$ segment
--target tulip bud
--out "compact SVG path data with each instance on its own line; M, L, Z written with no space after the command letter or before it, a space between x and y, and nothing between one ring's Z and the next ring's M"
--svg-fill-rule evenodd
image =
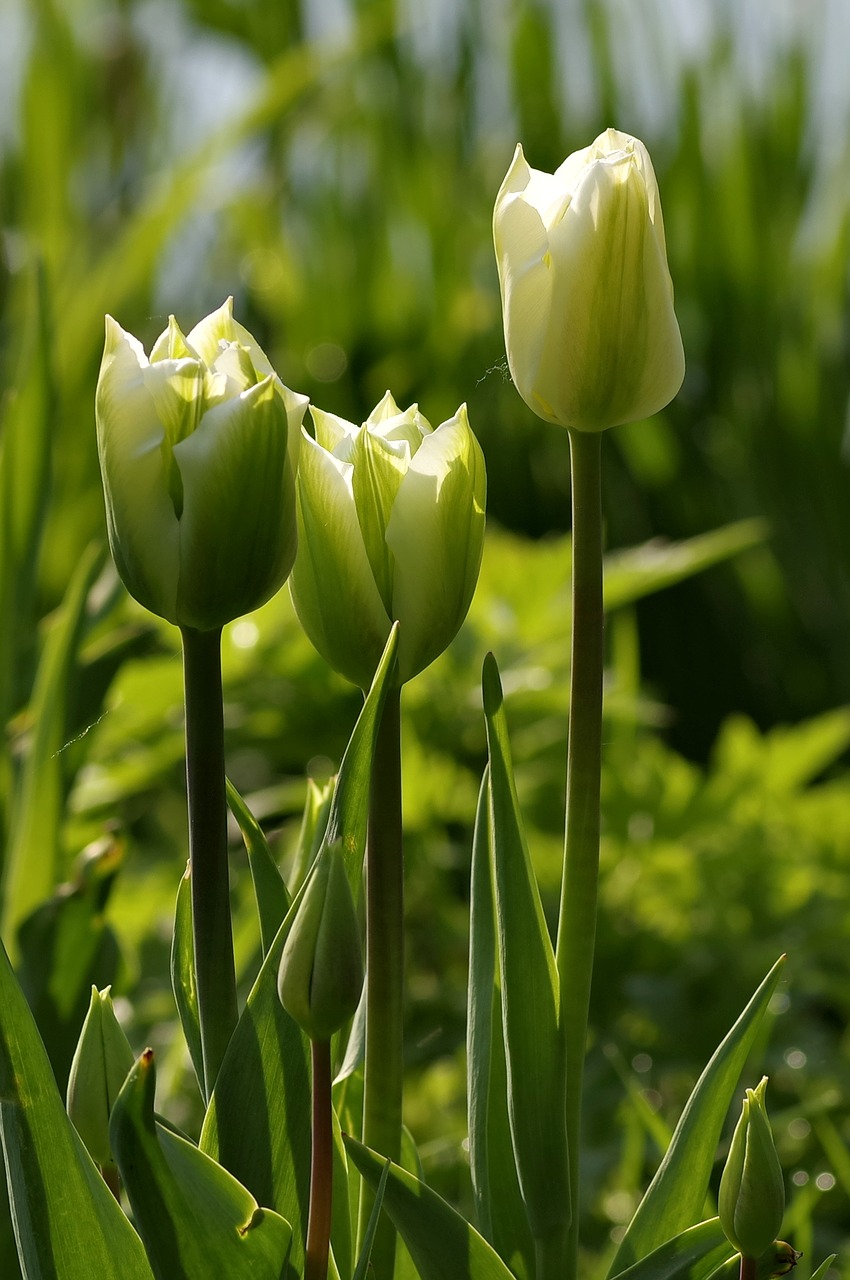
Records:
M785 1203L783 1178L765 1106L766 1076L754 1090L747 1089L741 1116L734 1132L728 1157L720 1183L718 1209L721 1224L728 1239L745 1256L758 1259L772 1245L781 1227Z
M570 155L552 176L529 167L519 146L499 192L494 210L494 239L500 280L508 364L517 389L530 408L543 419L578 430L595 432L656 413L676 395L684 376L684 353L675 314L658 188L649 155L641 141L610 128L586 148Z
M109 1141L109 1120L114 1102L135 1060L133 1052L115 1015L109 987L100 992L93 986L90 1007L84 1023L71 1066L67 1092L67 1108L68 1114L94 1161L103 1168L114 1164Z
M370 685L394 621L399 620L398 682L404 683L428 665L449 645L467 613L478 576L483 544L486 477L482 452L468 424L465 406L434 431L415 406L401 412L389 391L361 427L311 407L317 439L304 435L298 486L299 553L290 583L297 614L314 645L333 668L366 690Z
M364 977L361 931L347 875L339 847L325 845L312 869L281 955L278 978L278 992L282 1005L312 1040L327 1041L353 1016L361 996Z
M308 399L285 388L251 335L233 319L231 298L184 337L173 317L147 357L138 341L107 316L105 349L96 392L97 434L110 544L118 571L131 594L146 608L180 626L210 631L266 602L287 578L296 553L295 486L302 418Z

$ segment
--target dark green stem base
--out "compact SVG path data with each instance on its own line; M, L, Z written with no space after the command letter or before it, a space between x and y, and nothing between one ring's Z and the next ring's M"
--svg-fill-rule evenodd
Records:
M578 1261L578 1204L583 1076L595 941L599 850L603 658L602 514L601 507L601 435L571 431L572 491L572 644L565 849L557 946L557 962L561 987L561 1007L567 1057L566 1115L569 1146L572 1217L563 1280L576 1280Z
M327 1280L332 1213L333 1156L331 1046L329 1041L313 1041L311 1045L312 1067L312 1143L310 1197L306 1246L305 1280Z
M739 1280L756 1280L758 1269L758 1261L757 1259L741 1255L740 1260L740 1265Z
M182 628L186 714L186 760L194 951L206 1098L208 1102L238 1017L229 892L220 630L206 632Z
M400 715L400 690L394 689L388 693L378 734L372 774L366 861L367 943L367 1001L363 1132L364 1143L397 1163L401 1148L403 1073L403 871ZM376 1280L392 1280L395 1255L395 1231L385 1214L380 1221L371 1254ZM360 1202L358 1240L362 1242L374 1198L364 1184Z

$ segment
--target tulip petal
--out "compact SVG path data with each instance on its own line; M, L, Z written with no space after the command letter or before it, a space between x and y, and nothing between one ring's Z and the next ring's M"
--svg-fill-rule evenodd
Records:
M352 480L354 499L363 541L374 578L385 607L389 609L392 598L393 567L391 555L384 536L398 492L410 460L410 449L406 441L393 442L385 439L365 426L356 437L350 458L353 467Z
M247 349L255 369L262 378L274 372L265 353L247 329L233 318L233 300L232 295L216 310L200 321L187 336L186 341L207 366L213 366L222 349L222 344L236 342Z
M386 540L395 560L392 616L401 622L399 641L399 679L405 682L435 659L453 638L466 615L475 589L483 546L486 494L486 474L482 451L469 426L465 405L453 417L424 439L401 484L386 531Z
M354 502L351 465L337 458L304 432L297 489L300 530L302 535L290 586L295 607L311 641L332 667L363 688L369 688L390 630L390 621L378 591L366 552Z
M550 318L535 387L536 394L553 407L563 424L594 431L648 416L668 403L680 386L684 371L684 356L672 302L672 287L661 243L650 222L647 189L633 154L620 153L588 165L562 221L551 230L550 243L553 268Z
M541 403L535 392L544 343L549 330L549 316L551 312L551 275L549 263L549 239L540 210L525 198L525 192L536 173L527 164L518 146L514 160L502 185L495 204L493 230L503 308L506 349L511 375L522 397L535 413L551 421L560 420L549 406Z
M173 454L183 481L184 503L180 526L180 574L178 595L181 624L204 630L215 628L265 602L280 587L291 569L296 549L294 478L287 451L288 413L271 375L241 395L207 411L194 433L174 447Z
M350 453L359 430L357 426L334 414L320 409L312 404L310 412L314 423L316 440L321 447L346 462L350 461Z
M168 489L162 450L164 433L145 379L150 367L140 343L107 316L105 350L97 386L96 411L98 448L104 488L110 546L120 575L133 596L148 609L171 621L175 621L179 570L179 527Z

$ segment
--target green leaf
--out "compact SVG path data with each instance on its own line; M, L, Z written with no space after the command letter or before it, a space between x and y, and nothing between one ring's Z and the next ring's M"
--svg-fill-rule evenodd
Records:
M825 1280L828 1272L837 1255L833 1254L828 1257L821 1263L813 1274L810 1280Z
M391 1163L384 1193L384 1207L411 1254L422 1280L513 1280L512 1274L485 1239L459 1214L438 1195L418 1179ZM387 1163L384 1158L346 1135L344 1140L351 1159L372 1189L379 1187Z
M92 984L100 989L112 983L118 966L119 952L114 933L106 920L104 910L113 881L123 861L123 843L107 837L96 851L90 851L80 861L74 881L59 886L55 894L27 917L17 934L21 955L17 977L41 1033L60 1092L64 1091L80 1031L88 1009Z
M156 1280L207 1280L212 1272L226 1280L242 1280L246 1275L261 1280L279 1280L289 1252L292 1228L281 1216L259 1207L254 1197L227 1172L185 1138L156 1124L154 1113L155 1071L153 1050L147 1049L136 1062L115 1102L110 1123L110 1140Z
M46 642L38 670L32 704L33 735L23 772L19 801L15 808L6 865L4 869L3 936L11 953L16 948L16 930L30 912L51 896L61 872L61 833L66 787L64 747L70 695L74 685L74 667L84 626L87 595L103 564L103 548L92 544L82 556Z
M631 603L681 581L763 543L770 533L764 520L747 519L677 543L654 540L640 546L605 556L604 601L606 610L611 610Z
M0 1129L19 1253L26 1280L90 1280L93 1275L105 1280L152 1280L142 1244L92 1162L66 1114L38 1031L4 949L0 946Z
M392 627L379 665L342 760L330 810L324 842L330 844L341 840L344 859L355 901L359 900L362 890L362 869L369 809L369 794L376 737L388 691L395 677L400 625L396 622Z
M565 1048L559 1026L559 990L555 959L524 834L514 780L501 685L494 657L489 654L484 663L483 689L490 769L490 843L508 1090L508 1112L518 1180L532 1233L540 1240L568 1227L570 1214L569 1169L565 1111Z
M728 1242L717 1217L691 1227L665 1242L647 1256L624 1271L618 1271L612 1280L708 1280L718 1268L736 1254L733 1246Z
M13 379L14 391L3 399L0 424L0 614L5 621L0 633L0 723L5 724L11 712L20 650L29 643L32 629L32 601L37 579L36 565L50 492L51 431L55 421L55 391L51 355L52 337L44 265L38 260L21 281L18 312L21 337L18 365Z
M261 827L243 799L228 778L226 782L228 804L239 826L247 852L259 917L263 955L267 953L282 922L291 904L291 899Z
M172 988L180 1021L202 1097L204 1093L203 1059L194 960L194 941L192 919L191 888L191 869L189 863L180 882L176 903L170 962Z
M704 1070L685 1107L663 1160L627 1229L610 1269L609 1276L615 1275L683 1231L699 1218L708 1188L722 1127L742 1070L779 979L784 962L782 956L770 971Z
M302 886L270 947L227 1050L205 1118L200 1141L201 1148L232 1172L260 1202L280 1212L292 1226L293 1236L287 1280L295 1280L303 1266L309 1192L311 1139L310 1114L311 1101L309 1055L306 1039L280 1003L277 990L278 964L303 891ZM340 842L353 891L360 891L368 811L369 783L376 732L388 684L393 679L398 628L394 628L343 758L324 840Z
M364 1235L362 1248L352 1280L366 1280L371 1256L371 1252L384 1199L385 1191L392 1161L386 1160L376 1190L372 1208Z
M467 1087L469 1103L469 1156L478 1227L518 1278L534 1276L534 1247L517 1179L508 1117L506 1068L501 1011L501 994L496 953L495 920L490 867L489 768L483 776L478 802L472 852L467 1040Z

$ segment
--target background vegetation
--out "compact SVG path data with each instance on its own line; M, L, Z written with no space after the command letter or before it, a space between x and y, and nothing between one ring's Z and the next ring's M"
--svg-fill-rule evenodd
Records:
M94 980L114 983L135 1047L154 1042L170 1060L161 1080L173 1116L191 1128L197 1107L167 983L170 914L185 855L179 661L174 635L129 604L98 556L105 534L92 419L105 310L149 345L172 310L188 326L230 294L287 383L326 408L360 421L388 387L439 423L465 399L488 461L491 526L481 586L468 623L450 652L408 689L405 708L410 960L410 1122L433 1183L466 1202L462 1049L470 824L485 749L477 681L489 646L503 666L518 772L542 880L555 889L563 792L569 504L566 437L527 412L506 376L490 225L493 200L518 138L533 166L549 170L611 123L644 138L656 164L689 369L683 392L663 415L613 432L605 442L607 532L610 562L609 682L600 961L594 997L587 1226L603 1253L628 1217L695 1074L776 954L789 951L789 974L764 1064L791 1197L786 1233L811 1260L837 1247L850 1262L850 937L848 749L850 742L850 478L846 473L849 95L842 66L850 25L841 5L678 0L442 0L418 6L381 0L5 0L0 9L0 344L3 395L0 530L0 712L6 724L0 792L6 852L4 930L62 1080ZM300 632L285 595L230 631L225 653L231 775L290 855L306 783L332 771L356 714L357 695L325 669ZM256 930L233 844L243 982L257 960ZM690 539L749 516L764 519L673 554L651 541Z

